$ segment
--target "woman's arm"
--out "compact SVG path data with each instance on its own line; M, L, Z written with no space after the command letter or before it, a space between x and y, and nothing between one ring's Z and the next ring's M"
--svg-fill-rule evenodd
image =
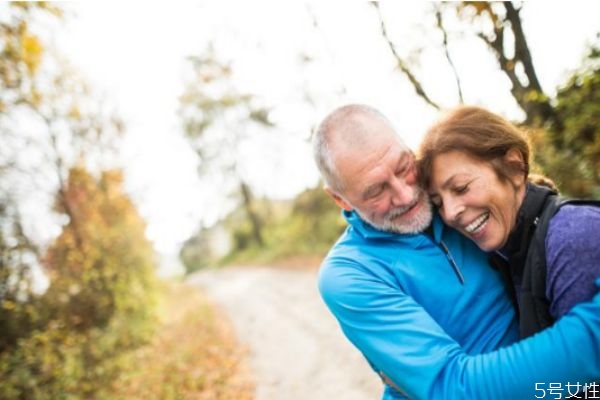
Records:
M568 312L574 305L583 301L589 301L597 291L593 282L600 276L600 207L588 206L564 205L550 221L545 243L547 272L546 279L546 295L550 302L550 314L557 319Z

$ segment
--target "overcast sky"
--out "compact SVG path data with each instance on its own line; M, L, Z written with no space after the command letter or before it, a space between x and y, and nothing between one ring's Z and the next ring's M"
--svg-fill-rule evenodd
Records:
M307 140L311 125L333 107L346 102L367 103L379 108L392 120L411 146L415 147L423 132L435 117L435 112L414 95L413 89L396 70L385 41L381 38L375 10L365 2L351 1L318 2L234 1L186 2L82 2L62 3L70 9L65 26L54 38L57 45L109 101L116 104L127 125L127 140L123 150L126 163L127 186L149 224L148 235L161 253L175 253L178 247L202 222L210 226L223 212L216 184L198 182L196 159L183 137L177 116L178 98L183 89L187 57L202 52L210 40L216 43L218 53L232 63L235 79L241 90L257 94L273 107L272 119L279 125L277 139L264 138L248 147L249 175L258 193L281 198L290 197L306 187L317 184L317 174L311 160ZM542 85L550 93L581 60L586 44L599 29L600 1L553 2L531 1L526 3L522 14L526 33ZM426 2L383 2L381 7L396 44L402 53L423 46L419 75L440 103L450 106L456 103L456 93L450 71L435 51L423 28ZM507 80L498 73L492 56L481 51L481 43L474 40L454 40L452 47L463 80L466 102L482 104L515 120L522 116L509 94ZM313 100L312 106L303 101L307 92ZM310 59L310 63L299 63L302 54Z

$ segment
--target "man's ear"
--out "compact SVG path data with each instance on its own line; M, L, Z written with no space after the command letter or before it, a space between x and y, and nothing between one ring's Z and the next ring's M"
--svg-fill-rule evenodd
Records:
M347 211L351 211L353 208L343 197L329 187L325 185L324 189L326 193L330 196L339 207Z

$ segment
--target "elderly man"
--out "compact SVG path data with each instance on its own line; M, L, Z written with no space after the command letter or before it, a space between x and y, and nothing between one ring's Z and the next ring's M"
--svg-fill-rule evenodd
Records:
M517 399L554 398L558 392L564 398L581 391L585 382L592 382L600 376L600 294L592 302L579 305L552 327L533 337L517 343L518 333L514 310L498 272L490 267L487 254L480 251L474 243L444 225L432 210L425 192L418 186L414 156L398 136L387 119L374 109L363 105L348 105L335 110L320 124L314 139L316 161L325 182L325 190L342 209L349 226L325 259L320 271L319 286L323 299L339 323L344 333L386 383L383 399L413 398L420 399Z

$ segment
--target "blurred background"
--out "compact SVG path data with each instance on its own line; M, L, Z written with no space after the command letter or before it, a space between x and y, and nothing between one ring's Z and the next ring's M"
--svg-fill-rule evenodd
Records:
M164 348L138 351L155 339L161 311L183 308L163 278L180 276L204 269L237 264L315 267L345 226L334 204L324 197L310 151L310 134L323 116L337 106L352 102L368 103L384 112L413 149L441 110L461 103L482 105L507 117L530 133L538 169L552 177L566 195L600 197L600 4L594 1L505 3L471 2L320 2L316 1L196 2L119 2L0 3L0 397L8 399L105 398L137 398L140 377L133 372L134 358L164 354ZM206 339L227 347L208 367L226 372L201 386L209 389L237 374L230 362L235 339L214 339L223 331L206 329ZM245 398L238 392L216 396L214 391L204 397L177 393L157 398ZM170 382L197 394L203 390L195 383ZM202 314L203 323L214 317Z

